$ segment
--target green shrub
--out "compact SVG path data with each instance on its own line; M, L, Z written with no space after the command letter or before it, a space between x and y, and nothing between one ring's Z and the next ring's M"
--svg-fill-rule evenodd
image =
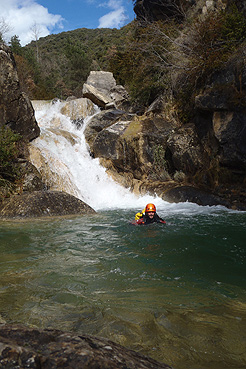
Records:
M185 40L185 45L184 52L186 56L185 71L180 73L176 87L176 91L175 95L180 119L183 123L190 120L194 111L194 96L198 94L208 83L212 74L217 71L223 70L224 66L231 56L242 44L246 39L246 19L242 13L238 11L237 7L234 5L228 9L218 12L210 12L206 17L199 20L190 27L190 31Z
M237 8L235 4L233 4L228 10L227 12L222 12L221 38L224 42L224 46L230 49L230 50L236 47L246 39L246 19L244 15Z
M14 182L19 179L20 173L18 166L16 164L16 160L18 156L19 152L18 143L21 137L20 135L13 132L10 128L6 126L2 126L0 129L0 179L9 181Z
M165 158L165 151L164 147L160 144L155 144L152 149L153 158L153 162L152 169L149 174L149 179L152 180L169 181L171 178L168 172L168 163Z
M161 144L160 144L153 146L153 154L154 160L153 165L157 171L162 171L167 169L167 163L165 159L165 150Z
M126 47L119 47L112 50L109 56L109 69L114 75L118 83L124 85L127 89L130 95L132 102L147 106L151 104L155 98L170 87L170 75L168 72L170 65L171 52L170 54L171 43L167 36L174 33L174 28L172 23L164 24L159 21L154 24L148 23L144 25L140 25L135 22L135 27L132 32L128 34L128 41Z

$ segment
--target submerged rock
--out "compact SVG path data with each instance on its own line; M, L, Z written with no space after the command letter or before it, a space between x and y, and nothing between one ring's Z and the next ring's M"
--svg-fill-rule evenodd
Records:
M72 215L87 214L92 214L96 212L88 205L81 200L73 196L63 192L57 191L35 191L30 193L29 192L7 198L2 201L0 205L0 218L22 218L43 217Z
M125 348L106 339L93 337L88 335L76 336L56 330L45 330L31 329L19 326L0 325L0 368L14 368L53 369L57 368L78 369L171 369L171 367L147 357Z

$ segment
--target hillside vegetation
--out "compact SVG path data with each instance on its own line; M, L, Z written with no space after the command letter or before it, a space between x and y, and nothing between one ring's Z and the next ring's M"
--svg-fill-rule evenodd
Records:
M17 37L13 38L11 42L12 50L14 51L20 80L23 88L28 94L30 98L40 99L44 99L56 97L63 98L73 95L77 97L81 97L83 83L85 82L89 74L90 70L109 70L109 58L114 48L121 50L127 42L127 36L131 29L131 24L121 29L87 29L83 28L72 31L55 34L41 38L37 41L33 41L28 45L22 48L19 44Z
M133 102L147 107L159 94L165 95L168 99L175 97L177 104L182 112L182 120L188 118L192 109L190 96L205 85L213 72L222 68L229 58L243 43L246 37L246 19L242 12L233 4L228 7L209 12L206 16L201 16L190 9L185 15L182 23L174 17L163 21L150 22L145 19L140 21L134 21L120 29L81 29L48 36L32 42L22 49L16 36L12 38L11 45L16 61L22 89L28 94L31 99L47 99L57 97L64 99L71 95L81 97L83 84L86 80L91 70L104 70L113 72L118 84L125 85Z

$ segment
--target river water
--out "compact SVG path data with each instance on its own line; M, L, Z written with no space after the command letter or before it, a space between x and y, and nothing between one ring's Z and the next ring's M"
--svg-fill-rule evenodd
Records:
M6 221L0 223L0 320L10 323L22 323L33 327L62 329L77 334L90 334L105 337L180 369L246 369L246 231L245 227L246 213L228 210L222 207L202 207L191 203L170 204L161 200L148 197L137 198L115 185L108 179L102 179L104 170L83 151L84 160L88 160L100 188L100 196L93 196L94 186L90 179L82 183L90 182L84 194L77 181L76 189L97 211L96 215L26 221ZM136 212L142 209L149 200L156 202L158 214L166 220L167 225L134 226L130 224ZM82 140L80 134L74 147L77 152ZM70 177L77 171L66 163L71 171ZM42 137L41 142L33 143L38 146L44 145ZM41 134L47 137L46 127ZM65 154L67 161L70 154Z

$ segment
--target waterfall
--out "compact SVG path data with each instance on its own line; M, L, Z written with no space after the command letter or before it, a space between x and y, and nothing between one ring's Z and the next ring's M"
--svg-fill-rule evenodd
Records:
M105 169L100 165L99 160L91 157L88 148L84 135L84 129L94 114L99 112L98 108L89 104L89 99L77 99L73 102L68 103L59 101L54 104L44 101L33 101L36 119L40 127L41 131L40 137L31 142L30 147L30 160L35 165L42 175L47 187L52 190L57 190L64 191L79 198L88 204L96 210L103 209L126 208L131 208L142 209L147 202L154 201L163 204L162 199L154 199L150 196L138 197L112 180L107 174ZM81 125L76 126L71 119L76 119L76 109L81 111L81 105L83 105L83 117Z

